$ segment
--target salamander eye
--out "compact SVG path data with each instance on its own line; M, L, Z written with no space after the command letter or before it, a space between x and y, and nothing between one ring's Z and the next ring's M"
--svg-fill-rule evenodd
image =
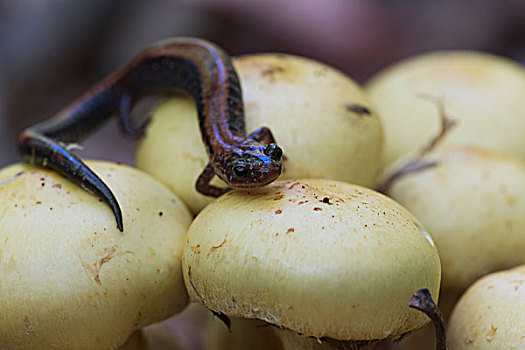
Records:
M242 165L237 165L233 167L233 171L236 177L239 178L245 178L248 174L248 168Z
M281 159L283 153L282 149L278 146L276 144L272 143L273 144L269 144L264 150L264 152L268 157L269 155L272 159L279 160Z

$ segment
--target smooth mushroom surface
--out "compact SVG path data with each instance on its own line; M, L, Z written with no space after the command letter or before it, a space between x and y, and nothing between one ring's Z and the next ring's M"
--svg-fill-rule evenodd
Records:
M388 194L415 215L430 231L439 251L442 267L442 288L462 291L482 275L500 269L525 263L525 163L518 158L484 150L476 147L447 147L433 152L422 158L421 162L434 163L431 167L405 175L394 182ZM403 163L396 165L401 168Z
M247 132L250 133L263 126L270 128L277 143L284 151L284 169L281 179L298 178L324 178L350 182L365 186L372 186L381 164L382 137L382 126L373 106L363 90L352 79L331 67L312 60L296 56L277 54L258 54L235 58L234 63L240 78L242 88ZM167 185L196 213L214 199L196 192L195 186L196 180L206 165L208 160L199 130L195 102L189 97L180 96L168 99L155 110L145 136L141 141L137 150L136 165ZM224 186L222 182L216 179L212 184Z
M51 171L25 164L16 164L0 170L0 349L115 349L122 345L134 331L152 323L160 321L182 310L189 303L181 272L181 256L186 232L192 218L186 206L164 186L148 175L130 167L109 162L91 161L89 165L113 191L123 211L124 231L120 232L116 227L114 215L106 204L80 187Z
M460 299L451 316L448 331L448 342L450 350L475 349L525 349L525 265L512 269L487 275L473 284Z
M385 136L383 162L387 165L408 152L425 146L428 142L439 130L439 120L433 99L441 100L448 115L457 121L457 126L443 142L448 145L476 145L490 150L512 154L525 161L525 139L523 135L525 128L525 70L522 65L506 58L480 52L464 51L438 51L409 58L391 66L380 72L371 79L365 87L383 122Z
M421 223L404 208L389 198L369 189L341 182L309 179L303 180L278 181L264 188L252 191L232 191L214 201L199 214L190 227L183 257L183 274L191 300L199 302L219 314L262 320L310 338L361 341L378 340L403 334L425 325L429 321L425 315L408 307L408 302L415 291L427 287L437 300L440 281L440 265L437 251L431 238Z

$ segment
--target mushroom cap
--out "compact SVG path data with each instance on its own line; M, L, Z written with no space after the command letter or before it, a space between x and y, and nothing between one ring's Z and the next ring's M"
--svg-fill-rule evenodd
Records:
M115 194L123 212L124 232L117 230L113 214L106 204L80 187L51 171L24 164L16 164L0 170L0 311L0 347L8 349L109 349L121 346L135 330L168 317L184 308L188 301L181 273L181 258L185 235L192 218L186 206L166 188L148 175L127 166L107 162L93 161L88 163Z
M234 63L240 78L243 94L247 132L250 133L263 126L269 127L286 158L281 179L294 178L326 178L354 183L365 186L372 186L380 166L382 143L382 129L380 121L364 91L350 78L337 70L316 61L295 56L271 54L260 54L234 58ZM136 165L167 185L196 213L214 199L196 192L195 185L198 177L209 161L199 132L195 101L187 97L179 96L168 99L154 111L152 120L147 129L146 137L142 139L137 150ZM356 106L366 107L367 111L353 111ZM216 180L215 185L224 186L222 182Z
M525 349L525 264L510 270L494 273L486 276L476 282L466 291L457 304L451 316L448 328L448 343L451 350L462 349Z
M487 151L474 147L448 147L433 152L423 158L424 162L437 162L436 166L405 176L395 181L389 192L392 198L404 206L418 218L432 234L440 254L443 278L442 288L462 290L484 274L506 267L510 267L525 263L525 189L525 163L518 158Z
M408 307L408 301L414 292L427 287L435 298L438 294L440 279L439 257L430 237L418 220L406 210L389 198L366 188L341 182L322 180L278 181L255 191L232 191L213 202L200 213L190 227L183 258L183 274L190 298L228 316L259 319L312 337L328 337L340 340L374 340L402 334L427 324L426 316Z
M435 103L424 96L430 96L443 100L447 115L458 121L457 125L447 136L442 144L455 145L473 144L491 150L513 154L525 160L525 140L522 136L525 129L525 69L518 63L505 58L480 52L464 51L438 51L409 58L391 66L375 75L365 87L383 122L385 138L383 161L388 164L409 151L425 147L433 136L440 132L440 120Z

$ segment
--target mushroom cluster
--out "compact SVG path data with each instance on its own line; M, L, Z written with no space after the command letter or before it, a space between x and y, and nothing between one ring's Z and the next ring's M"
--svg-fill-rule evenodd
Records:
M379 188L408 209L429 229L436 243L442 263L443 282L440 300L447 301L439 304L447 320L462 293L479 278L489 273L525 263L525 219L523 212L525 201L525 166L521 135L525 127L525 104L520 96L525 90L525 69L520 65L507 59L477 52L452 51L433 53L411 58L385 70L372 79L366 88L384 122L385 130L385 166ZM482 345L478 341L472 348L511 349L496 342ZM458 323L450 321L449 332L456 340L465 329L456 329ZM410 342L418 336L404 342L407 349L429 347L428 339L410 347ZM463 348L455 339L449 343L451 348ZM520 299L515 295L507 303L520 303Z
M118 231L106 206L88 193L50 171L26 165L16 165L0 170L0 348L12 349L216 349L220 350L263 349L414 349L446 347L442 316L435 304L440 299L452 349L484 349L523 348L524 266L476 280L490 272L525 264L525 154L521 135L525 129L525 105L520 97L525 89L525 69L505 59L471 52L441 52L413 58L392 67L374 77L364 89L337 70L309 59L281 54L257 54L233 59L241 80L248 132L267 125L284 151L284 172L280 180L260 189L231 191L214 200L198 193L193 185L208 160L198 129L195 102L185 95L174 95L158 106L136 153L137 166L154 177L126 166L102 162L89 163L119 199L127 226L125 233ZM169 321L155 324L182 310L190 300L193 304L175 323L191 317L202 330L195 346L178 340ZM425 326L433 320L436 335Z

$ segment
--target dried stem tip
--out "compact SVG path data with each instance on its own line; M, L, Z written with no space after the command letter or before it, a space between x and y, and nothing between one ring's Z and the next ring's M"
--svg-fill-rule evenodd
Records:
M408 303L409 307L416 309L426 314L432 321L434 325L436 334L436 350L447 350L446 341L446 335L443 318L440 311L434 302L430 293L427 288L416 291Z
M396 171L376 186L376 191L385 194L389 191L395 181L411 173L415 173L425 169L433 167L437 165L437 162L427 162L423 161L423 158L437 147L439 143L441 143L450 131L456 124L454 120L449 118L446 114L444 104L442 100L429 95L420 94L420 97L433 101L436 105L441 123L440 130L438 134L430 140L430 142L422 149L419 152L415 158L411 160L404 166Z

